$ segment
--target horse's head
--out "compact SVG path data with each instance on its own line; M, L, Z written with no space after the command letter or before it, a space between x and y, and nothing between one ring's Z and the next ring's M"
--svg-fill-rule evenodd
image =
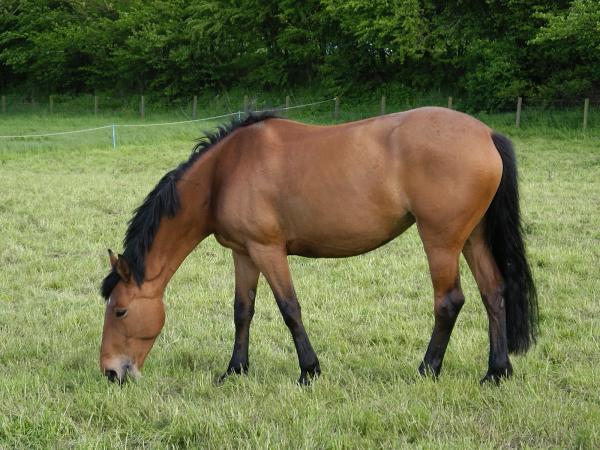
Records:
M143 283L139 286L134 278L127 262L122 255L116 256L109 249L109 254L112 270L103 285L103 294L107 299L102 339L100 353L100 364L102 372L107 376L110 381L124 382L128 374L133 377L137 377L147 355L152 347L164 324L165 316L162 291L153 288L152 283Z

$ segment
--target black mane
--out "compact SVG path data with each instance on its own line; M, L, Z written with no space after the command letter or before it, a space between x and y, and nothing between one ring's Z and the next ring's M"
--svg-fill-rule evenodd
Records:
M123 257L126 261L137 284L141 285L145 276L145 257L151 246L162 218L175 216L179 210L180 205L176 188L176 184L187 170L205 153L236 130L277 116L269 112L246 114L244 118L232 120L229 124L220 125L215 132L208 132L195 146L188 160L183 162L176 168L165 174L139 207L134 212L133 216L128 223L128 228L123 242L124 248ZM105 299L109 298L112 291L120 279L114 268L104 279L101 286L101 294Z

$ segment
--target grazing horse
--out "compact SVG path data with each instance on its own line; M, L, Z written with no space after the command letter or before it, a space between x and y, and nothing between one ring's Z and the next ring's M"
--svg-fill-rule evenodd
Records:
M267 115L251 115L222 127L195 146L190 158L165 175L134 213L124 238L124 254L116 256L109 250L111 269L100 290L107 301L100 355L101 371L112 381L124 382L128 373L136 377L165 322L163 296L167 284L187 255L205 238L212 234L220 244L232 250L235 274L234 316L235 334L232 358L224 375L248 371L249 329L253 315L257 283L261 272L266 279L295 344L301 373L299 383L305 384L320 373L319 361L306 333L286 256L290 255L333 258L359 255L382 246L416 223L429 264L434 293L434 324L431 339L418 372L437 378L454 324L464 301L459 276L459 256L463 254L476 280L489 320L489 366L483 381L497 381L512 374L509 353L525 352L535 340L537 329L536 291L523 246L515 157L510 141L472 117L449 109L429 107L333 126L313 126Z

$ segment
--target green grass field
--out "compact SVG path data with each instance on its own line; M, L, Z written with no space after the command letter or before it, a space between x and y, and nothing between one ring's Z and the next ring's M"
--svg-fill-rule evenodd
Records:
M0 141L0 448L318 448L463 447L599 448L600 440L600 130L586 132L547 126L525 126L521 131L511 127L511 116L488 116L484 119L514 139L520 163L523 213L529 254L539 292L542 334L537 346L526 355L512 358L516 376L498 387L478 385L487 368L487 319L472 278L462 260L462 280L467 299L450 343L440 380L420 379L416 370L425 350L433 323L432 292L425 256L414 228L383 248L363 256L339 260L290 259L307 330L319 357L324 374L308 389L294 384L299 372L293 344L264 279L260 282L250 347L251 368L247 377L232 377L220 386L214 381L227 367L233 341L233 269L230 254L210 237L190 255L166 290L167 323L145 365L142 380L120 387L109 383L99 372L98 357L104 306L97 289L108 268L107 248L118 250L132 211L166 171L185 158L206 124L157 129L131 129L121 136L118 150L112 150L108 131L68 137ZM90 127L106 123L105 119L17 115L0 118L0 135ZM298 116L315 122L328 122L331 113L319 114Z

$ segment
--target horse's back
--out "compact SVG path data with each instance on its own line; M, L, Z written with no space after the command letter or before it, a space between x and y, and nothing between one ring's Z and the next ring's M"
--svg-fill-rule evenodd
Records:
M226 191L220 193L220 215L227 243L235 234L283 240L290 253L311 256L349 256L373 249L395 237L417 220L430 221L437 211L442 212L451 203L464 215L474 201L472 189L484 191L474 196L492 196L497 186L487 167L497 162L490 153L490 129L467 115L440 108L423 108L336 126L314 126L281 119L272 119L252 126L228 149L230 162L220 175L227 178Z

